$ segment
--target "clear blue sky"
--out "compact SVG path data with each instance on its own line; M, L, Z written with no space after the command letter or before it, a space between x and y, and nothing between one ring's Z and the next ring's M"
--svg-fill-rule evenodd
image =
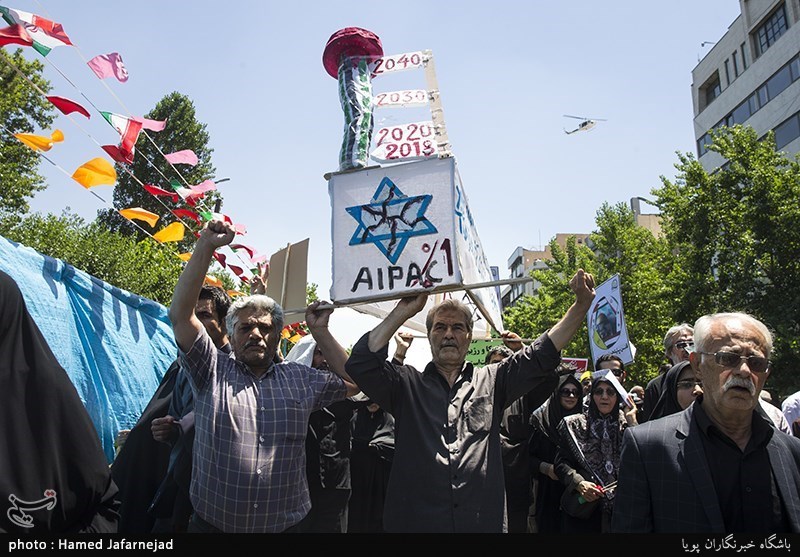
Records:
M309 281L318 283L324 298L330 285L330 205L324 173L337 170L343 120L334 80L322 69L321 54L331 33L347 25L368 28L380 36L386 55L426 49L433 52L449 136L486 256L507 277L506 260L518 244L533 249L560 232L590 232L601 203L627 203L632 196L647 196L662 175L674 176L675 151L694 151L690 72L709 47L701 48L702 41L716 41L738 15L738 2L727 0L652 2L579 0L574 2L470 1L341 2L203 1L176 0L96 1L2 0L3 5L40 14L60 22L85 58L114 51L121 53L131 77L126 84L105 80L124 107L97 80L74 49L57 48L48 56L100 109L142 116L164 95L177 90L194 100L198 119L207 124L218 178L231 178L220 186L225 200L223 211L249 228L244 242L269 255L289 243L310 238ZM67 206L90 220L103 205L76 183L42 163L50 186L31 203L34 210L59 213ZM103 152L63 115L55 122L68 138L48 154L68 172ZM117 142L114 131L94 113L86 129L103 144ZM607 119L591 131L566 136L563 130L579 123L562 115L567 114ZM83 100L51 65L44 70L54 86L52 94ZM375 82L375 92L422 86L422 75L407 74L396 82ZM377 125L413 121L400 111L377 115ZM110 202L113 188L102 185L94 190Z

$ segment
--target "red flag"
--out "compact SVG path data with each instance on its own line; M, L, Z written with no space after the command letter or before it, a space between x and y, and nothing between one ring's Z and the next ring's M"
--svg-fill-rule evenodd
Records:
M153 185L145 184L144 189L150 193L155 196L167 196L171 198L173 202L178 202L179 197L176 193L165 190Z
M171 211L174 215L180 218L188 218L200 225L202 224L201 220L198 214L192 211L185 209L175 209Z
M33 40L22 25L17 24L6 28L0 29L0 46L15 44L25 46L33 46Z
M116 162L122 164L133 164L133 153L129 153L122 150L118 147L114 145L105 145L101 148Z
M47 96L46 98L64 114L69 114L73 112L77 112L89 118L91 117L90 113L83 107L79 104L67 98L56 96Z
M213 253L214 258L218 261L223 268L226 266L226 256L223 254L216 252Z
M229 268L240 278L243 274L243 270L242 268L235 265L229 264L228 267Z
M233 243L234 244L230 244L230 248L235 250L238 249L244 249L248 254L251 259L251 261L254 256L255 250L251 247L243 244Z

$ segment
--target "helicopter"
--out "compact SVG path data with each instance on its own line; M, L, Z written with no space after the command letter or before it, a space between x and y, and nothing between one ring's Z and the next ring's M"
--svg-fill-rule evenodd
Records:
M566 134L572 134L579 131L588 131L596 126L597 122L601 121L605 121L605 119L597 118L592 118L577 116L568 115L564 115L564 117L573 118L581 120L581 121L578 125L578 127L572 130L564 130Z

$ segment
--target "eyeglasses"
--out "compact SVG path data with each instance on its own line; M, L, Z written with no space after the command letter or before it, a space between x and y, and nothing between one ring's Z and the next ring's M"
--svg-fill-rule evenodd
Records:
M674 344L674 347L678 349L679 350L686 350L690 349L694 347L694 343L691 341L679 341Z
M610 368L612 369L608 369L617 377L620 377L624 372L624 370L620 368Z
M695 386L698 386L702 388L702 382L694 380L683 380L676 383L678 389L694 389Z
M593 391L593 395L601 396L604 394L609 397L616 396L617 392L614 388L602 389L604 388L599 388Z
M576 390L563 388L559 390L559 394L563 397L576 397L578 396L578 392Z
M764 373L769 369L771 362L766 358L759 356L743 356L736 353L724 351L714 353L696 352L699 354L714 356L715 363L727 368L731 368L739 366L742 360L746 361L749 369L753 372L758 373Z

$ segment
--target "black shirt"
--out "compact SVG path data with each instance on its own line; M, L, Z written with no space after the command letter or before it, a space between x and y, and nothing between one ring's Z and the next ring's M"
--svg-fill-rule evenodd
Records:
M757 412L753 411L752 434L744 452L712 422L699 402L694 405L697 423L702 434L702 441L727 533L749 532L768 533L791 531L785 518L779 493L772 472L766 447L773 434L780 434Z

